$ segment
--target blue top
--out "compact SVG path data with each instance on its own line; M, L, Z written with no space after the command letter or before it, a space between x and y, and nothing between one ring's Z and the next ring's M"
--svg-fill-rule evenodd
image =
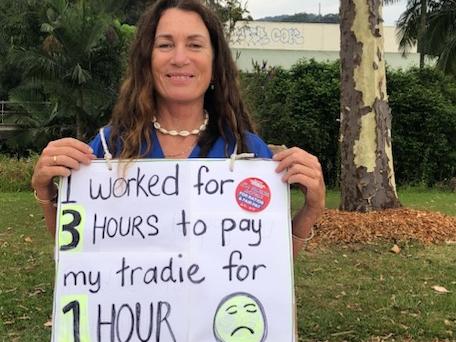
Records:
M254 133L246 132L245 135L246 143L250 153L254 153L256 158L272 158L272 153L264 141ZM228 155L225 155L225 142L221 136L215 142L209 151L206 158L227 158L234 152L234 143L228 143ZM161 147L155 129L152 132L152 149L144 158L165 158L163 151ZM99 158L104 158L104 152L99 132L96 137L89 143L93 150L95 155ZM200 147L196 144L188 158L199 158L200 151ZM111 130L111 127L104 127L104 134L107 142L109 142L109 138Z

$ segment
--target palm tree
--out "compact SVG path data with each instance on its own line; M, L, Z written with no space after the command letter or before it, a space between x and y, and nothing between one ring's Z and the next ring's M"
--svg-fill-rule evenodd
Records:
M2 0L0 3L0 93L0 99L4 100L8 100L8 92L13 88L17 87L21 83L21 79L22 70L16 65L15 61L8 58L11 49L18 46L28 49L36 47L43 34L36 28L39 23L39 17L43 14L45 10L41 1L32 1Z
M434 5L429 15L428 24L425 34L426 45L428 53L438 58L436 65L446 73L456 75L456 0L443 0Z
M25 70L25 82L10 94L13 100L42 98L43 96L51 101L53 110L47 121L57 118L68 127L72 129L78 139L87 138L86 127L98 126L99 115L112 103L115 94L115 87L108 87L105 81L113 77L109 75L112 70L105 70L106 75L101 73L100 61L106 58L102 55L109 49L103 49L103 44L107 45L106 33L112 28L113 22L112 16L120 2L111 0L99 1L92 1L48 0L47 21L41 25L41 30L47 34L40 48L18 51L15 56ZM116 74L121 74L119 69Z
M420 54L420 68L424 68L425 56L427 53L426 49L425 36L429 10L438 0L408 0L406 10L401 15L397 23L399 42L399 46L404 55L408 52L410 48L416 45L418 53ZM398 2L400 0L384 0L385 4L390 4Z
M417 49L420 54L420 68L423 68L425 55L437 57L437 66L447 73L451 73L456 74L455 65L456 55L456 0L408 0L406 9L400 17L397 23L400 50L401 49L405 55L412 46L417 45ZM386 4L398 2L398 0L385 0Z

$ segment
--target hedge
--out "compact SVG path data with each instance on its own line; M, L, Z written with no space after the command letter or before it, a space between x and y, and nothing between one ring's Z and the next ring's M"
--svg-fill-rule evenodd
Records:
M340 67L338 62L317 62L313 60L301 60L289 70L256 66L254 73L241 73L242 85L250 110L257 122L260 135L269 143L300 147L318 156L321 162L327 184L334 186L338 186L339 162L339 146L338 142L340 106L339 97L340 90L339 73ZM438 182L444 182L455 176L456 168L456 80L432 68L401 70L387 70L387 81L390 105L392 110L392 132L393 154L397 184L402 185L424 184L431 186Z

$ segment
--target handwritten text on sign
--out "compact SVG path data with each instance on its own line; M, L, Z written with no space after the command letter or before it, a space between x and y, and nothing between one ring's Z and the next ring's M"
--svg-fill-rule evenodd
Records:
M229 160L195 160L182 161L162 160L147 160L130 163L126 169L115 161L113 170L109 171L105 162L97 161L61 181L58 214L56 252L57 268L54 307L53 341L64 342L124 342L128 341L195 342L238 342L293 341L293 291L288 188L274 171L277 163L270 161L237 161L233 172L229 172Z

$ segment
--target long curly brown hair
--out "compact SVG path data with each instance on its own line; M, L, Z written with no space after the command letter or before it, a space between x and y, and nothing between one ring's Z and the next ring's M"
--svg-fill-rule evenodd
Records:
M147 8L138 23L136 37L131 48L127 73L121 86L120 93L112 114L111 125L110 147L116 157L128 159L142 157L149 153L152 147L151 134L153 127L151 123L152 116L156 115L156 92L151 67L151 57L154 44L156 29L160 18L167 9L176 8L181 10L195 12L201 17L209 32L213 53L213 89L209 88L204 95L204 107L210 116L207 128L200 136L198 142L201 149L200 157L205 157L219 136L225 140L225 153L228 157L227 143L237 143L239 153L249 151L244 136L246 131L253 132L254 128L240 94L239 75L228 44L224 36L222 24L215 13L197 0L159 0L154 5Z

